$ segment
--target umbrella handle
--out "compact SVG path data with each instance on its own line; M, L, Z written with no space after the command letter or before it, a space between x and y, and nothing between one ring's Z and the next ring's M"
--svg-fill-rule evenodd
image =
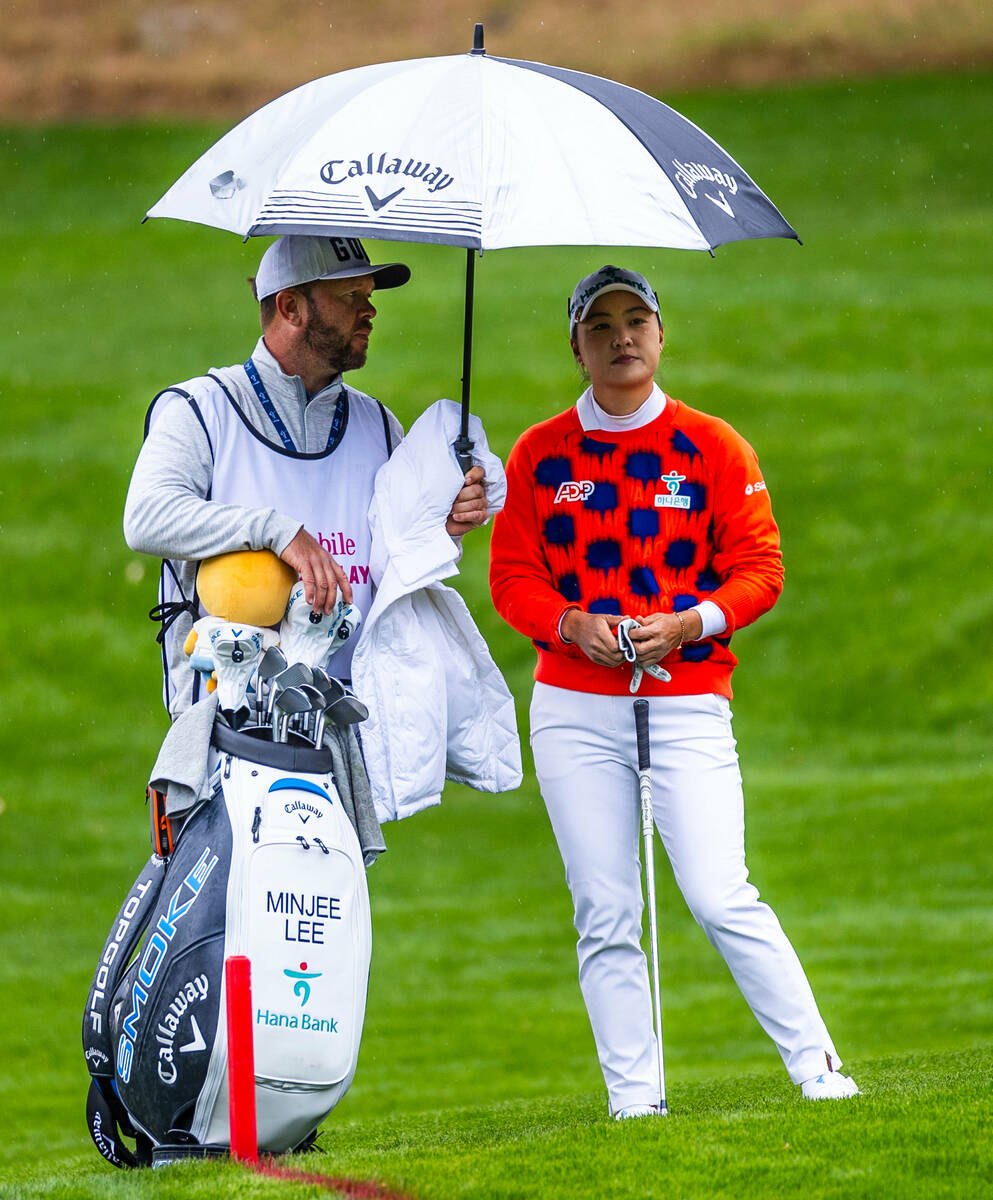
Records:
M460 435L453 444L456 458L464 474L468 472L473 465L473 461L472 450L475 443L470 439Z
M470 388L473 308L474 294L474 250L467 247L464 323L463 367L462 378L461 417L460 432L453 445L457 460L464 473L469 471L473 464L472 453L474 443L468 435L468 423L470 400Z

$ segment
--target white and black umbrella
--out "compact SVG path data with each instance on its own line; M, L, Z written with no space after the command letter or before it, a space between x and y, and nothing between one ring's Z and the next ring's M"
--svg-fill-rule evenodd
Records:
M469 54L399 61L346 70L308 83L263 106L220 139L186 171L146 215L199 222L250 237L297 233L448 244L467 247L466 310L463 373L463 439L468 417L474 251L532 245L651 246L706 250L737 240L768 237L797 238L797 234L744 170L706 133L667 105L618 82L558 67L488 55L483 48L482 26L477 24L474 48Z

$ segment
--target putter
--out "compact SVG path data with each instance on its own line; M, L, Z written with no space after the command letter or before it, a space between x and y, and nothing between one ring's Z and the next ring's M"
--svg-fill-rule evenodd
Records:
M668 1115L665 1086L660 990L660 963L656 900L654 860L654 820L653 813L649 729L648 725L649 705L646 699L638 699L633 704L637 739L639 786L645 866L647 900L649 911L655 1029L656 1036L660 1095L659 1115Z

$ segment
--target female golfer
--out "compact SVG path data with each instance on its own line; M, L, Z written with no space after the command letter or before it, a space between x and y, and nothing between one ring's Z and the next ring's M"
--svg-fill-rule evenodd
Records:
M754 451L728 424L669 397L654 383L664 339L658 299L648 282L634 271L605 266L579 282L569 304L571 351L591 383L572 408L525 431L507 460L508 502L494 522L490 582L495 606L507 623L534 640L538 655L530 717L535 767L574 903L580 981L613 1114L620 1119L659 1112L660 1082L646 960L640 945L642 904L639 846L638 762L631 691L648 698L654 818L679 887L694 918L723 957L759 1023L776 1044L790 1077L807 1099L840 1099L858 1094L831 1041L798 958L774 914L749 881L744 854L743 796L730 712L733 632L770 610L781 592L783 574L778 531ZM623 617L640 623L629 632L635 663L623 655L616 630Z

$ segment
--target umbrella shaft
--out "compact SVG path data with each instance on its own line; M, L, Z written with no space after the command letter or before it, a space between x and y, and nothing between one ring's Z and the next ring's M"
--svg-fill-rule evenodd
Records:
M473 249L468 248L466 252L466 274L464 320L463 364L462 383L462 420L461 435L465 438L468 434L468 421L471 369L473 308L474 300L474 275L475 257Z
M466 271L463 358L460 435L455 444L456 455L463 469L467 471L472 464L471 452L473 444L468 436L468 425L470 397L473 304L474 300L474 271L475 261L473 248L468 248L466 252Z

